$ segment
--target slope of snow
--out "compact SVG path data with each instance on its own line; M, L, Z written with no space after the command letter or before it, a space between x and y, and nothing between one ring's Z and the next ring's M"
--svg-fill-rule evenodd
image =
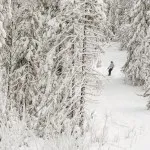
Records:
M97 99L96 103L88 103L88 110L94 114L94 118L93 123L95 126L95 130L99 137L103 138L103 141L101 141L101 149L106 150L118 150L122 149L127 150L150 150L150 141L149 143L150 135L150 112L146 109L147 99L137 95L142 93L141 88L135 87L129 85L125 83L123 72L122 74L121 69L124 64L126 60L126 51L119 51L120 45L119 43L112 43L104 47L105 51L105 55L102 58L102 66L100 69L96 69L106 75L104 82L104 88L102 92L101 96L96 98ZM112 72L112 76L110 77L107 76L108 71L107 69L110 63L110 61L114 61L115 68ZM92 150L98 150L98 145L97 147L95 143Z

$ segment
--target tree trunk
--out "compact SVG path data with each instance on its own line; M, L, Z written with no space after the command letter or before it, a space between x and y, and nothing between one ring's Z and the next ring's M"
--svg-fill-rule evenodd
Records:
M86 20L84 23L83 33L84 35L83 43L82 54L82 59L81 57L82 61L82 80L83 84L82 82L81 92L80 107L80 111L81 117L80 124L79 124L82 130L82 134L83 134L83 130L84 118L84 111L85 97L85 91L86 89L85 84L86 70L86 53L85 55L86 51L86 39L87 41L86 36L86 29L87 31ZM86 12L86 5L85 7L85 14ZM85 21L87 17L85 15Z

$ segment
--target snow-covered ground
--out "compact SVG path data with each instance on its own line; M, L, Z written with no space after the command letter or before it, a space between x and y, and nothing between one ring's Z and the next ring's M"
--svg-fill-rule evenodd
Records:
M87 108L89 112L93 112L93 124L96 134L100 139L101 146L95 143L92 150L98 150L98 148L102 150L148 150L150 149L150 141L149 143L150 135L150 111L146 110L147 99L137 95L142 93L141 87L134 87L125 83L124 75L121 71L121 69L124 64L126 60L126 51L119 51L120 45L117 43L111 43L105 47L105 53L102 59L102 66L98 71L106 75L104 82L104 88L102 92L101 96L96 98L97 101L88 104L88 108ZM114 61L115 67L110 78L107 75L108 72L107 69L110 63L110 61Z

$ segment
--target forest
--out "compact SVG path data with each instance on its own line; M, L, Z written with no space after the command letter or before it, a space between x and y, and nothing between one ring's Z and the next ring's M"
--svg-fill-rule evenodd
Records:
M104 150L149 150L150 126L150 48L150 0L0 0L0 104L0 150ZM108 77L107 73L107 69L111 61L115 62L112 68L112 76ZM115 120L119 125L114 125ZM139 123L143 120L143 124Z

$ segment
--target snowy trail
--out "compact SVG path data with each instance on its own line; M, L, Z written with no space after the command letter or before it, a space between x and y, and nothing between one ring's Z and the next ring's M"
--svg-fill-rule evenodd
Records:
M107 128L107 135L103 135L106 141L106 146L102 146L104 150L118 150L122 149L129 150L150 150L150 142L148 141L150 138L150 111L146 110L147 99L137 95L142 93L141 89L137 87L130 86L124 82L124 76L121 71L121 68L124 64L126 60L126 51L119 51L119 43L111 43L111 45L105 47L106 52L102 59L102 67L99 71L106 75L107 75L107 69L110 63L110 61L114 61L115 65L115 68L112 73L112 76L110 77L107 76L104 82L104 88L100 97L97 98L98 102L97 103L89 104L89 109L94 112L95 116L95 121L96 130L99 131L103 128L102 125L106 126L105 129ZM105 125L104 120L105 122L107 117L107 125ZM98 131L97 134L101 134ZM91 150L96 150L96 148ZM106 118L103 116L107 116Z

